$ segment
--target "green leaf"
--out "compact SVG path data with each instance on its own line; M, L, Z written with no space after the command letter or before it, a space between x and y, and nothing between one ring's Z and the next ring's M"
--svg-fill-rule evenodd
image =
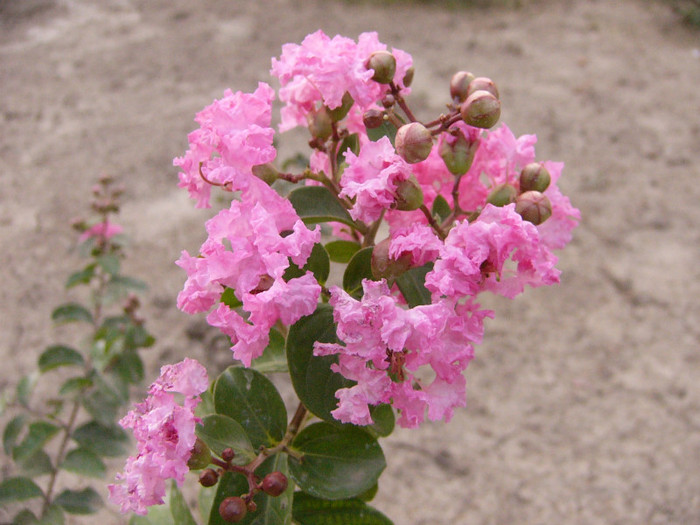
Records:
M89 323L93 323L93 317L89 310L83 306L77 303L67 303L56 308L52 313L51 317L53 321L60 324L74 322L79 322L81 321Z
M290 264L284 274L285 281L305 275L309 270L313 273L317 281L321 284L325 284L330 272L330 261L329 256L324 247L321 243L315 244L309 257L305 265L301 269L290 260Z
M90 421L80 426L73 432L72 437L81 447L88 449L101 456L112 457L118 457L126 454L129 439L127 433L120 427L116 425L105 425L101 424L96 421Z
M43 493L39 486L30 479L26 477L12 477L0 483L0 504L4 505L8 503L30 499L38 497L43 497Z
M300 461L291 455L289 462L291 476L301 489L314 496L333 500L353 497L364 492L373 486L386 466L384 455L377 441L362 429L351 425L337 426L321 421L304 428L296 437L292 443L292 448L303 456Z
M285 350L285 339L277 330L271 329L269 335L270 341L263 354L252 362L251 367L255 369L259 372L265 374L277 372L288 372L287 360Z
M378 492L378 483L375 483L371 488L362 493L357 496L357 498L365 502L372 501L376 496Z
M287 415L283 400L274 385L264 376L255 370L238 367L230 367L216 379L214 390L214 404L217 413L228 416L236 421L245 429L255 450L261 445L272 446L281 441L285 434L287 422Z
M107 426L111 425L117 418L121 406L127 399L128 391L120 392L118 381L116 385L113 385L108 382L108 378L95 371L90 376L94 386L81 400L83 406L88 412L97 422Z
M350 226L354 226L354 222L348 212L326 187L320 186L304 186L291 191L288 197L300 218L302 218L306 224L314 224L324 222L330 222L334 221L343 223Z
M39 449L31 456L21 461L18 461L22 474L33 478L53 472L53 467L50 456L43 450Z
M4 430L3 435L3 448L6 455L10 455L17 441L26 420L25 414L19 414L9 421Z
M63 345L54 345L47 348L40 356L38 360L39 369L43 373L49 370L63 366L79 366L84 365L84 359L81 353L74 349Z
M53 504L48 507L43 516L38 522L39 525L63 525L65 521L63 509L59 505Z
M417 268L413 268L407 271L397 278L396 283L404 298L411 308L419 305L432 304L431 294L425 286L425 275L433 269L433 263L429 263Z
M95 513L102 507L103 503L101 498L97 492L91 488L86 488L80 491L65 490L59 494L53 502L61 507L67 512L73 514L78 514L82 515Z
M38 370L22 377L19 382L16 388L16 393L17 401L23 406L28 406L32 394L37 382L39 375Z
M336 158L338 166L344 162L345 162L345 156L344 154L346 150L350 150L356 155L358 155L360 150L360 145L359 136L356 132L345 137L341 143L337 151L337 156Z
M114 362L112 368L113 372L124 382L128 384L138 384L144 379L144 364L138 353L133 350L125 350L122 354L117 357Z
M243 303L235 296L235 289L227 287L221 295L220 302L225 304L231 308L236 308L242 306Z
M129 525L176 525L170 510L169 505L154 505L147 508L147 515L143 516L133 514L129 520Z
M253 499L258 509L254 512L248 512L245 518L238 523L242 525L291 525L292 517L292 503L294 484L290 482L287 491L278 497L271 497L261 491L256 494ZM211 508L208 525L228 525L219 515L218 508L224 498L231 496L239 496L249 491L247 480L240 474L225 473L219 481L216 495ZM256 475L262 479L268 473L278 471L289 477L287 454L282 453L271 456L256 470Z
M121 275L117 275L112 277L108 283L108 287L119 288L119 289L139 291L144 291L148 288L145 282L138 279L126 276Z
M79 284L88 284L91 280L95 273L95 269L96 265L94 263L85 267L84 269L71 274L67 280L65 287L69 289Z
M348 263L356 252L360 250L361 246L360 243L344 240L337 240L326 243L325 247L329 255L331 261L339 263Z
M215 453L220 456L223 450L230 447L236 453L232 463L238 465L243 465L247 464L254 459L257 455L243 427L235 420L227 416L218 414L214 414L203 418L201 425L197 425L196 430L197 436Z
M70 378L64 382L59 391L59 394L64 395L68 394L75 391L81 391L91 387L94 383L89 378L81 377L73 377L75 378Z
M101 255L97 260L97 262L102 269L109 275L114 276L118 274L120 269L120 262L119 258L115 255L111 254Z
M33 456L44 446L46 442L59 432L60 427L44 421L37 421L29 425L28 432L23 441L18 445L13 448L12 455L14 461L20 463Z
M393 525L391 521L383 514L359 499L347 499L332 501L316 498L304 492L298 492L294 494L293 511L293 518L300 525L334 525L341 524L364 525Z
M194 519L187 503L182 493L177 486L177 485L173 479L170 484L169 497L169 507L174 520L174 525L197 525Z
M365 429L376 437L387 437L393 432L395 425L395 416L392 407L388 403L370 407L370 412L373 422L372 424L365 427L360 427Z
M38 520L34 514L28 509L23 509L14 517L12 521L12 525L38 525Z
M436 217L441 221L443 221L451 215L452 211L446 199L442 195L438 195L435 199L432 206L431 214Z
M199 489L197 501L198 505L199 515L201 519L200 521L204 523L208 523L211 512L218 488L218 484L213 487L200 487Z
M104 463L97 454L90 450L85 448L77 448L68 452L61 465L61 469L79 474L84 476L96 478L103 478L106 473L106 467Z
M346 379L341 375L331 370L331 365L337 362L337 356L313 356L314 342L331 343L337 343L336 329L333 317L333 309L329 305L321 304L314 313L301 319L290 328L287 340L287 358L289 365L289 371L295 391L300 400L307 408L311 412L318 417L331 422L335 421L330 412L338 407L335 393L338 389L352 386L354 383Z
M355 298L359 298L363 295L362 286L362 279L373 279L371 268L371 259L373 247L367 247L357 251L348 264L343 277L343 287L346 292Z
M388 120L384 120L382 124L378 128L367 129L367 134L370 140L374 142L379 140L386 135L390 140L393 146L395 142L395 137L398 130L395 125Z

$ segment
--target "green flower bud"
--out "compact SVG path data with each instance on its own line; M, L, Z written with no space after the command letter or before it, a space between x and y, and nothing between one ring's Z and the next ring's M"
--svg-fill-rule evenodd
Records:
M426 159L429 155L433 145L431 132L422 124L417 122L412 122L402 126L398 129L395 140L395 147L398 154L407 162L412 164L420 162Z
M450 94L452 99L456 99L462 102L467 98L469 94L468 89L470 84L475 77L471 72L464 71L460 71L454 74L450 82Z
M410 211L418 209L423 203L424 198L422 190L414 176L401 182L397 186L396 193L395 208L401 211Z
M390 239L387 238L376 245L373 250L371 260L371 267L373 277L378 280L383 278L391 282L411 268L411 261L412 257L410 253L403 254L397 259L392 259L389 255Z
M396 59L389 51L378 51L371 54L365 65L367 69L374 70L373 80L379 83L388 84L392 82L396 69Z
M415 69L412 65L406 72L403 78L403 84L405 87L409 87L411 85L414 78Z
M211 463L211 452L208 446L201 440L197 437L189 459L187 463L188 467L192 470L197 470L205 468Z
M500 117L501 109L500 101L490 92L482 90L478 90L469 95L461 107L461 115L463 120L469 125L480 128L486 129L491 128L496 125Z
M457 129L450 132L454 135L455 139L451 144L445 138L440 142L439 153L449 171L455 175L463 175L468 171L472 164L479 143L478 140L472 143L468 141L461 130Z
M499 92L494 82L490 78L484 77L476 77L469 83L467 95L468 96L477 91L486 91L494 95L498 99L500 99Z
M502 184L495 187L488 196L486 202L498 207L501 207L516 201L517 191L515 187L509 184Z
M333 122L325 107L323 107L318 110L313 111L307 114L307 118L308 128L312 136L317 139L324 141L332 135L333 129Z
M258 178L262 180L269 185L270 185L276 181L279 175L279 171L275 168L273 164L269 163L260 165L253 166L252 173Z
M525 220L537 225L541 224L547 220L552 214L552 206L550 200L545 195L538 191L528 191L518 196L516 202L516 212Z
M542 163L533 162L533 163L528 164L522 169L520 177L520 191L524 193L532 190L540 192L545 192L551 181L551 177L548 171Z
M348 113L354 103L353 99L349 92L345 92L343 96L341 106L333 109L327 108L326 109L329 115L333 122L338 122L347 116Z

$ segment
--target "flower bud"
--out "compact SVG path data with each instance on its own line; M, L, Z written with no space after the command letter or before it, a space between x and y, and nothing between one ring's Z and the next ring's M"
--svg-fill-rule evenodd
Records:
M404 75L402 82L405 87L409 87L412 84L413 78L414 80L415 68L412 66L408 68L408 69Z
M475 77L471 72L464 71L460 71L454 74L450 82L450 94L453 99L457 99L462 103L468 96L468 89L470 84Z
M226 497L221 503L219 507L219 514L224 521L233 523L240 522L245 517L247 510L245 501L240 497Z
M388 94L385 94L381 101L382 106L386 108L388 108L392 107L395 103L395 97L390 93L386 93Z
M384 120L384 112L380 110L376 109L370 109L364 113L363 118L363 123L367 129L374 129L379 127L383 124Z
M333 122L325 107L322 107L318 110L311 111L307 115L307 120L308 128L312 136L313 137L324 141L330 137L333 131Z
M198 470L207 467L211 461L211 453L209 447L201 440L197 437L189 459L187 463L188 467L192 470Z
M258 165L252 167L252 173L258 178L262 180L269 185L271 185L278 178L279 172L270 162L266 164Z
M552 214L552 206L550 200L545 195L538 191L527 191L516 198L516 212L525 220L537 225L541 224L549 218Z
M392 259L389 255L390 239L388 238L375 245L371 258L371 266L372 274L375 279L385 279L388 281L393 281L401 275L411 268L412 256L409 252L404 253L397 259Z
M410 211L418 209L423 203L424 198L422 190L414 176L413 176L399 183L396 189L396 198L394 203L395 209L402 211Z
M234 459L235 455L235 451L231 448L227 448L222 451L221 456L224 461L228 462Z
M499 92L494 82L490 78L484 77L476 77L469 83L467 95L468 96L477 91L483 90L488 92L492 94L495 98L500 99Z
M261 485L261 489L267 494L273 497L279 496L286 491L288 484L288 479L282 472L277 471L267 474L263 479Z
M407 162L412 164L420 162L426 159L429 155L432 148L432 136L430 132L423 124L416 122L412 122L402 126L398 129L395 140L395 147L398 154Z
M533 190L540 192L545 192L551 181L551 177L548 171L542 163L533 162L526 165L522 170L520 176L520 191L525 192Z
M452 132L455 139L451 141L444 135L439 146L439 153L449 171L455 175L463 175L468 171L472 164L477 149L480 141L469 142L466 138L461 130L457 129Z
M341 103L341 106L333 109L327 108L326 109L331 118L333 122L338 122L347 116L348 113L354 103L354 101L350 93L346 91L343 96Z
M517 191L515 187L509 184L502 184L495 187L488 196L486 202L498 207L501 207L516 201Z
M372 80L382 84L388 84L392 82L396 69L396 59L389 51L378 51L371 54L365 65L367 67L365 68L374 70L374 74Z
M214 469L209 468L202 471L199 477L199 483L204 487L211 487L217 484L219 478L218 474Z
M478 90L469 95L461 107L461 115L463 120L469 125L480 128L487 129L493 127L499 121L501 110L501 106L500 102L492 93L482 90Z

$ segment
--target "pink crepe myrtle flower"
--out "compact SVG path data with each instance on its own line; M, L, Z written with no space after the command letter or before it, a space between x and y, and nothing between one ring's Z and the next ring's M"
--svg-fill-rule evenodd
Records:
M196 200L196 206L202 208L209 207L211 184L204 180L204 177L212 183L234 190L242 189L246 179L253 177L251 170L253 166L271 162L276 157L276 151L273 145L274 130L270 127L271 117L271 104L274 97L274 90L268 85L261 82L254 93L233 92L227 89L222 99L216 100L197 114L195 119L201 127L188 135L189 147L184 156L174 159L173 164L181 169L179 186L187 189L191 197Z
M465 384L462 373L473 356L473 344L481 341L483 334L483 318L492 315L490 311L482 310L474 303L459 304L450 300L441 300L409 309L403 308L395 297L391 295L385 281L363 280L363 298L358 301L337 287L332 288L330 303L333 307L338 337L343 343L315 343L314 355L339 355L338 364L331 366L334 370L357 384L337 391L338 408L331 413L340 421L361 425L372 424L369 406L389 402L401 413L398 422L402 427L417 427L424 419L426 410L429 419L449 421L455 407L465 405ZM432 382L421 379L419 369L430 366L434 375Z
M373 52L387 49L385 45L379 42L376 33L361 33L357 43L351 39L337 35L331 39L320 30L306 36L300 45L291 43L283 45L281 57L272 59L271 74L279 79L282 87L279 92L280 98L285 104L281 113L280 131L285 131L299 125L305 125L307 114L321 105L334 109L342 106L342 99L346 91L363 110L381 98L388 87L372 80L373 72L365 67L365 62ZM411 55L399 50L393 50L397 65L395 78L401 88L403 78L412 63Z
M108 221L103 221L92 226L80 234L79 242L83 242L91 238L95 238L99 239L108 240L116 235L123 233L123 227L118 224L112 223Z
M522 292L526 284L534 287L558 283L560 271L555 268L557 259L541 240L537 229L533 224L523 220L515 211L514 203L500 208L488 203L477 219L472 223L465 221L456 223L448 235L432 271L427 274L425 284L435 297L446 297L455 299L474 296L486 289L511 299ZM508 260L513 260L513 268L505 265Z
M382 211L388 209L394 205L396 198L396 190L399 183L408 179L411 174L411 167L396 152L388 137L382 137L379 141L366 143L361 149L358 156L348 150L345 154L347 165L340 182L342 189L340 196L354 198L356 203L349 212L353 219L360 220L367 223L377 220L381 215Z
M138 454L127 459L124 472L116 476L117 483L109 486L110 499L119 506L122 513L132 512L143 515L147 513L147 506L162 504L166 489L166 480L173 478L180 486L189 470L187 464L196 440L195 426L199 419L194 416L194 411L200 400L200 395L210 386L205 368L195 360L187 358L182 362L162 367L160 376L149 388L149 395L142 403L138 403L120 422L120 426L132 430L137 441ZM176 400L175 393L185 396L181 405Z
M411 225L391 232L391 237L389 251L390 257L397 260L406 253L411 253L411 265L415 267L421 266L436 259L443 244L430 226L420 223L413 223Z

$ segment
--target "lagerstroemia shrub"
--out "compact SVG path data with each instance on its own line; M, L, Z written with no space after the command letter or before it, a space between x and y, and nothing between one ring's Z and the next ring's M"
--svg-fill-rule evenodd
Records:
M270 70L281 86L277 91L262 81L253 93L227 92L195 116L199 127L189 135L189 150L175 160L181 184L199 207L209 208L213 189L230 196L231 204L206 222L207 238L197 253L183 252L177 263L188 275L177 306L189 314L206 313L208 323L230 337L235 364L210 382L203 366L190 359L163 368L144 402L136 405L120 424L133 430L139 448L109 491L123 512L147 513L147 507L164 502L168 478L180 484L189 470L199 470L204 516L209 523L316 523L314 516L325 513L344 523L391 523L367 503L386 464L377 439L391 433L395 424L412 429L428 421L449 421L466 400L464 372L484 334L484 320L495 313L481 308L477 297L485 291L512 298L531 287L559 283L554 252L567 244L580 216L557 186L563 164L536 159L534 134L516 137L505 124L498 125L501 101L494 82L462 70L454 75L446 92L447 111L430 121L418 121L406 102L414 72L410 54L382 45L375 33L364 33L354 40L317 31L299 44L286 44ZM304 125L310 133L307 165L291 173L277 158L272 101L282 102L279 133ZM287 372L300 402L290 419L280 395L265 374ZM171 498L171 511L179 516L186 511ZM332 267L339 269L340 283L329 280Z

